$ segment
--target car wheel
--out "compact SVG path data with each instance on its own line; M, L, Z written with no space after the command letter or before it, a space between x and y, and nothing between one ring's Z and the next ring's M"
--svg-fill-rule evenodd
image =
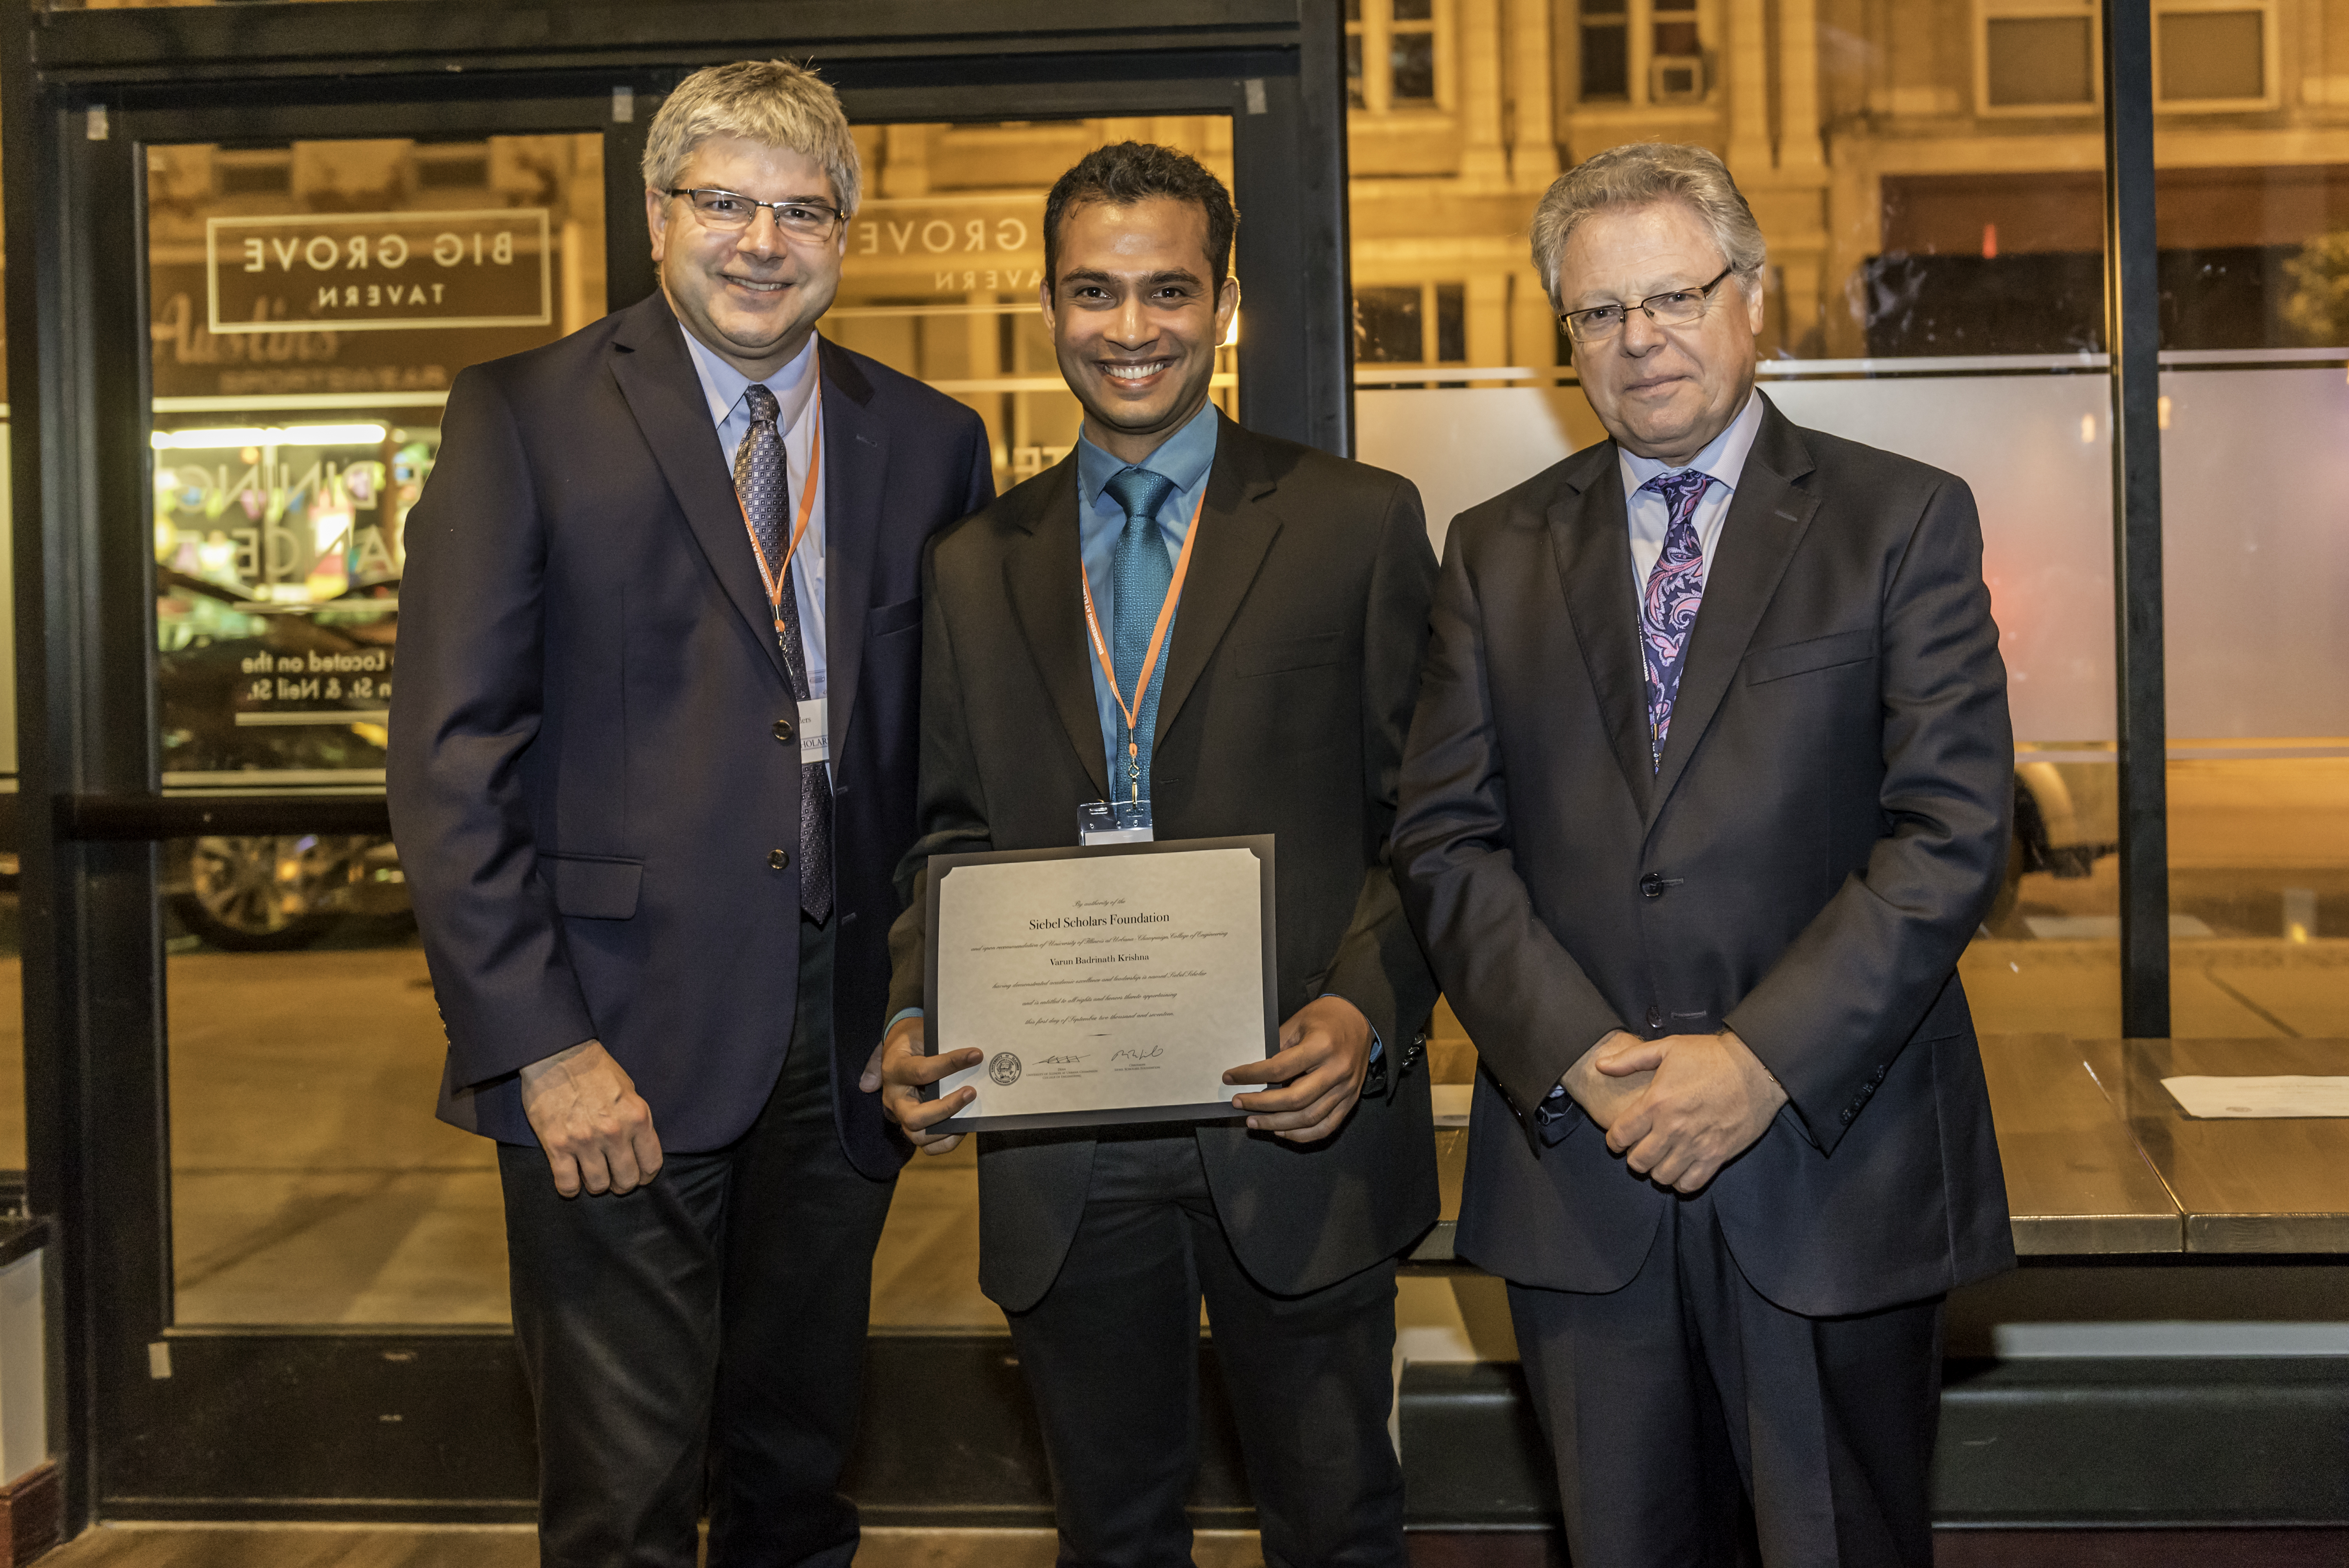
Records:
M187 930L212 946L233 952L290 951L310 946L336 923L340 915L320 908L333 872L345 859L334 847L338 841L302 835L279 837L201 838L194 844L190 865L191 892L172 897L171 908Z

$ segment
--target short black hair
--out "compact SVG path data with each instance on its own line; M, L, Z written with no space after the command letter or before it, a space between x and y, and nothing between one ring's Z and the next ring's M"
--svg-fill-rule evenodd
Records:
M1056 288L1061 228L1071 209L1093 201L1128 203L1160 196L1200 206L1206 219L1206 248L1213 273L1211 286L1218 292L1227 273L1237 218L1228 191L1216 174L1189 155L1171 148L1130 140L1096 148L1058 179L1048 196L1044 212L1045 277Z

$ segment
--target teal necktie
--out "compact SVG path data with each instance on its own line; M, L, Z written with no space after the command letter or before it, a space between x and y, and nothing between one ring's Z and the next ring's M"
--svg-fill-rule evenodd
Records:
M1119 697L1132 703L1154 628L1172 583L1173 570L1157 522L1157 511L1176 486L1167 476L1130 465L1110 479L1103 490L1125 511L1126 521L1112 560L1112 656ZM1151 755L1156 709L1165 661L1164 646L1147 690L1134 706L1137 728L1129 733L1122 708L1117 715L1112 784L1112 803L1149 799Z

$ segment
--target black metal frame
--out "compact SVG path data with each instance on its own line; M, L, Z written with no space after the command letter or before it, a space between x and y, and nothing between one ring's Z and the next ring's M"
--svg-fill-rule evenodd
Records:
M2159 291L2157 246L2150 0L2105 0L2103 21L2106 156L2106 343L2110 368L2114 505L2114 571L2118 769L2122 1034L2134 1037L2165 1037L2170 1033L2170 960L2159 399Z
M168 1086L154 844L191 833L381 830L380 799L274 794L165 798L158 787L146 484L150 403L141 149L152 141L601 129L606 139L609 303L626 304L653 287L633 169L656 101L688 68L716 59L784 53L822 65L858 121L1230 113L1250 329L1239 346L1243 418L1253 427L1342 452L1351 444L1342 36L1338 0L1164 0L1141 26L1071 0L1013 0L944 7L923 0L767 0L694 5L353 0L340 5L41 13L0 34L0 173L5 173L17 593L28 1183L34 1211L53 1217L52 1440L64 1463L69 1530L99 1510L121 1516L513 1518L529 1507L529 1415L506 1335L460 1331L178 1330L171 1326ZM636 94L633 121L610 120L615 85ZM169 1378L150 1376L150 1344L168 1346Z

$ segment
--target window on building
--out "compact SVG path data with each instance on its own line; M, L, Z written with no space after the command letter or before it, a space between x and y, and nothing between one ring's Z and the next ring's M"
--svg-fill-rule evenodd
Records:
M1390 48L1392 100L1395 105L1433 104L1437 97L1434 0L1392 0L1392 27Z
M2227 107L2265 107L2273 99L2273 75L2267 56L2273 32L2272 20L2264 8L2240 5L2164 6L2156 18L2157 94L2163 106Z
M2082 0L1986 0L1980 12L1978 101L1984 113L2055 113L2091 111L2098 102L2098 45L2095 10Z
M1574 40L1578 57L1573 72L1580 101L1589 104L1665 104L1700 102L1708 95L1706 34L1701 0L1577 0Z
M1363 78L1363 0L1345 0L1345 62L1348 88L1348 101L1350 108L1361 109L1368 107Z
M1652 103L1699 101L1704 93L1704 65L1702 53L1696 0L1651 0L1650 97Z
M1444 78L1450 0L1348 0L1345 7L1346 53L1350 108L1372 111L1436 108L1447 99Z
M1456 364L1466 362L1465 286L1458 282L1364 287L1355 290L1356 362L1370 364Z
M1579 45L1579 97L1585 101L1628 100L1630 94L1629 47L1630 36L1629 0L1580 0Z

